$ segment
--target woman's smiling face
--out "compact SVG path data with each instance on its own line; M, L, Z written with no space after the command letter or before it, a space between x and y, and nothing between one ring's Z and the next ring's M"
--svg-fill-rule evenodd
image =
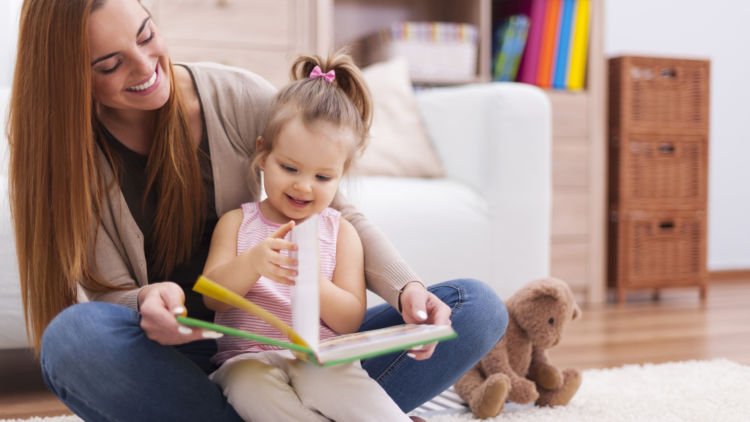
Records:
M166 49L149 14L137 0L108 0L92 12L89 21L89 46L92 60L93 92L95 101L105 107L121 110L154 110L163 106L169 97L170 91L168 62Z

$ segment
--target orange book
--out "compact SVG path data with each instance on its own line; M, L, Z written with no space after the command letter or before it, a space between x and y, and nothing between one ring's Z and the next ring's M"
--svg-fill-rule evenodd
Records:
M556 60L555 55L557 51L557 47L562 0L548 0L544 20L544 25L538 65L537 82L537 86L549 88L552 84L552 77Z

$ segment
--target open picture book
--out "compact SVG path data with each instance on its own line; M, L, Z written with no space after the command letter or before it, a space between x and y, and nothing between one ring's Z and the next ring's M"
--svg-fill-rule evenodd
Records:
M194 291L245 311L262 319L288 338L288 342L225 326L184 316L177 316L177 321L184 325L207 329L291 350L298 359L303 359L319 366L331 366L413 348L421 345L455 338L457 335L450 325L406 324L374 330L343 335L321 342L319 340L320 315L319 304L319 296L318 223L316 214L293 228L290 239L297 244L298 275L293 289L292 300L293 328L276 316L245 298L202 276L198 280L193 287Z

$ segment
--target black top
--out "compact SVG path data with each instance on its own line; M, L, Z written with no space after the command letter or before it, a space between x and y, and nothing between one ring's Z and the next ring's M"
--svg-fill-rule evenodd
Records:
M201 295L192 290L192 286L202 272L208 253L212 234L218 220L215 204L215 195L211 160L202 102L201 103L201 117L203 129L198 153L204 192L207 199L207 212L198 244L194 245L191 257L185 262L176 266L170 275L156 279L151 251L159 245L154 245L152 225L155 216L157 193L153 188L146 199L142 196L146 188L147 176L146 169L148 157L130 149L120 142L117 138L101 125L103 141L107 143L112 155L117 164L120 188L131 213L144 236L144 244L149 282L172 281L182 286L186 299L185 304L190 316L209 321L213 320L213 312L204 305Z

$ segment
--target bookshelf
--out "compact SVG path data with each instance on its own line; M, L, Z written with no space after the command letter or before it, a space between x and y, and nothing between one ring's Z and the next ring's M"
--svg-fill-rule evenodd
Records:
M474 25L479 33L477 63L475 75L463 82L490 81L491 38L487 35L492 32L491 5L490 0L339 0L318 0L317 5L318 18L320 23L316 37L319 41L318 50L324 52L346 45L352 46L356 55L359 40L395 22L414 21L459 22ZM429 85L441 85L444 81L436 80L425 80L418 83Z
M586 88L578 92L547 90L552 107L553 155L553 202L551 236L551 273L568 281L578 296L590 304L606 300L605 254L606 164L605 136L606 132L606 69L603 51L603 30L604 0L591 0L591 7L588 66ZM493 7L498 7L499 0L321 0L316 5L316 38L318 51L325 52L353 42L394 22L407 21L440 21L468 23L478 28L478 56L476 74L468 82L486 82L490 80ZM420 81L428 84L432 81Z
M661 288L694 286L699 287L701 301L705 303L707 292L707 216L709 135L710 61L704 60L637 56L622 56L609 59L609 187L608 276L609 286L616 289L618 303L624 302L627 290L654 289L656 298Z
M155 0L145 0L168 43L172 57L175 61L212 61L246 68L255 71L279 87L287 81L289 65L297 53L314 51L324 53L353 42L394 22L409 21L437 21L470 23L478 29L478 48L476 72L465 83L490 81L493 8L502 0ZM603 53L603 26L604 0L591 0L591 8L589 52L586 89L579 92L547 90L553 112L553 199L551 249L551 273L568 281L576 293L588 302L600 302L606 298L605 251L606 69ZM430 85L444 84L436 80L420 82Z

